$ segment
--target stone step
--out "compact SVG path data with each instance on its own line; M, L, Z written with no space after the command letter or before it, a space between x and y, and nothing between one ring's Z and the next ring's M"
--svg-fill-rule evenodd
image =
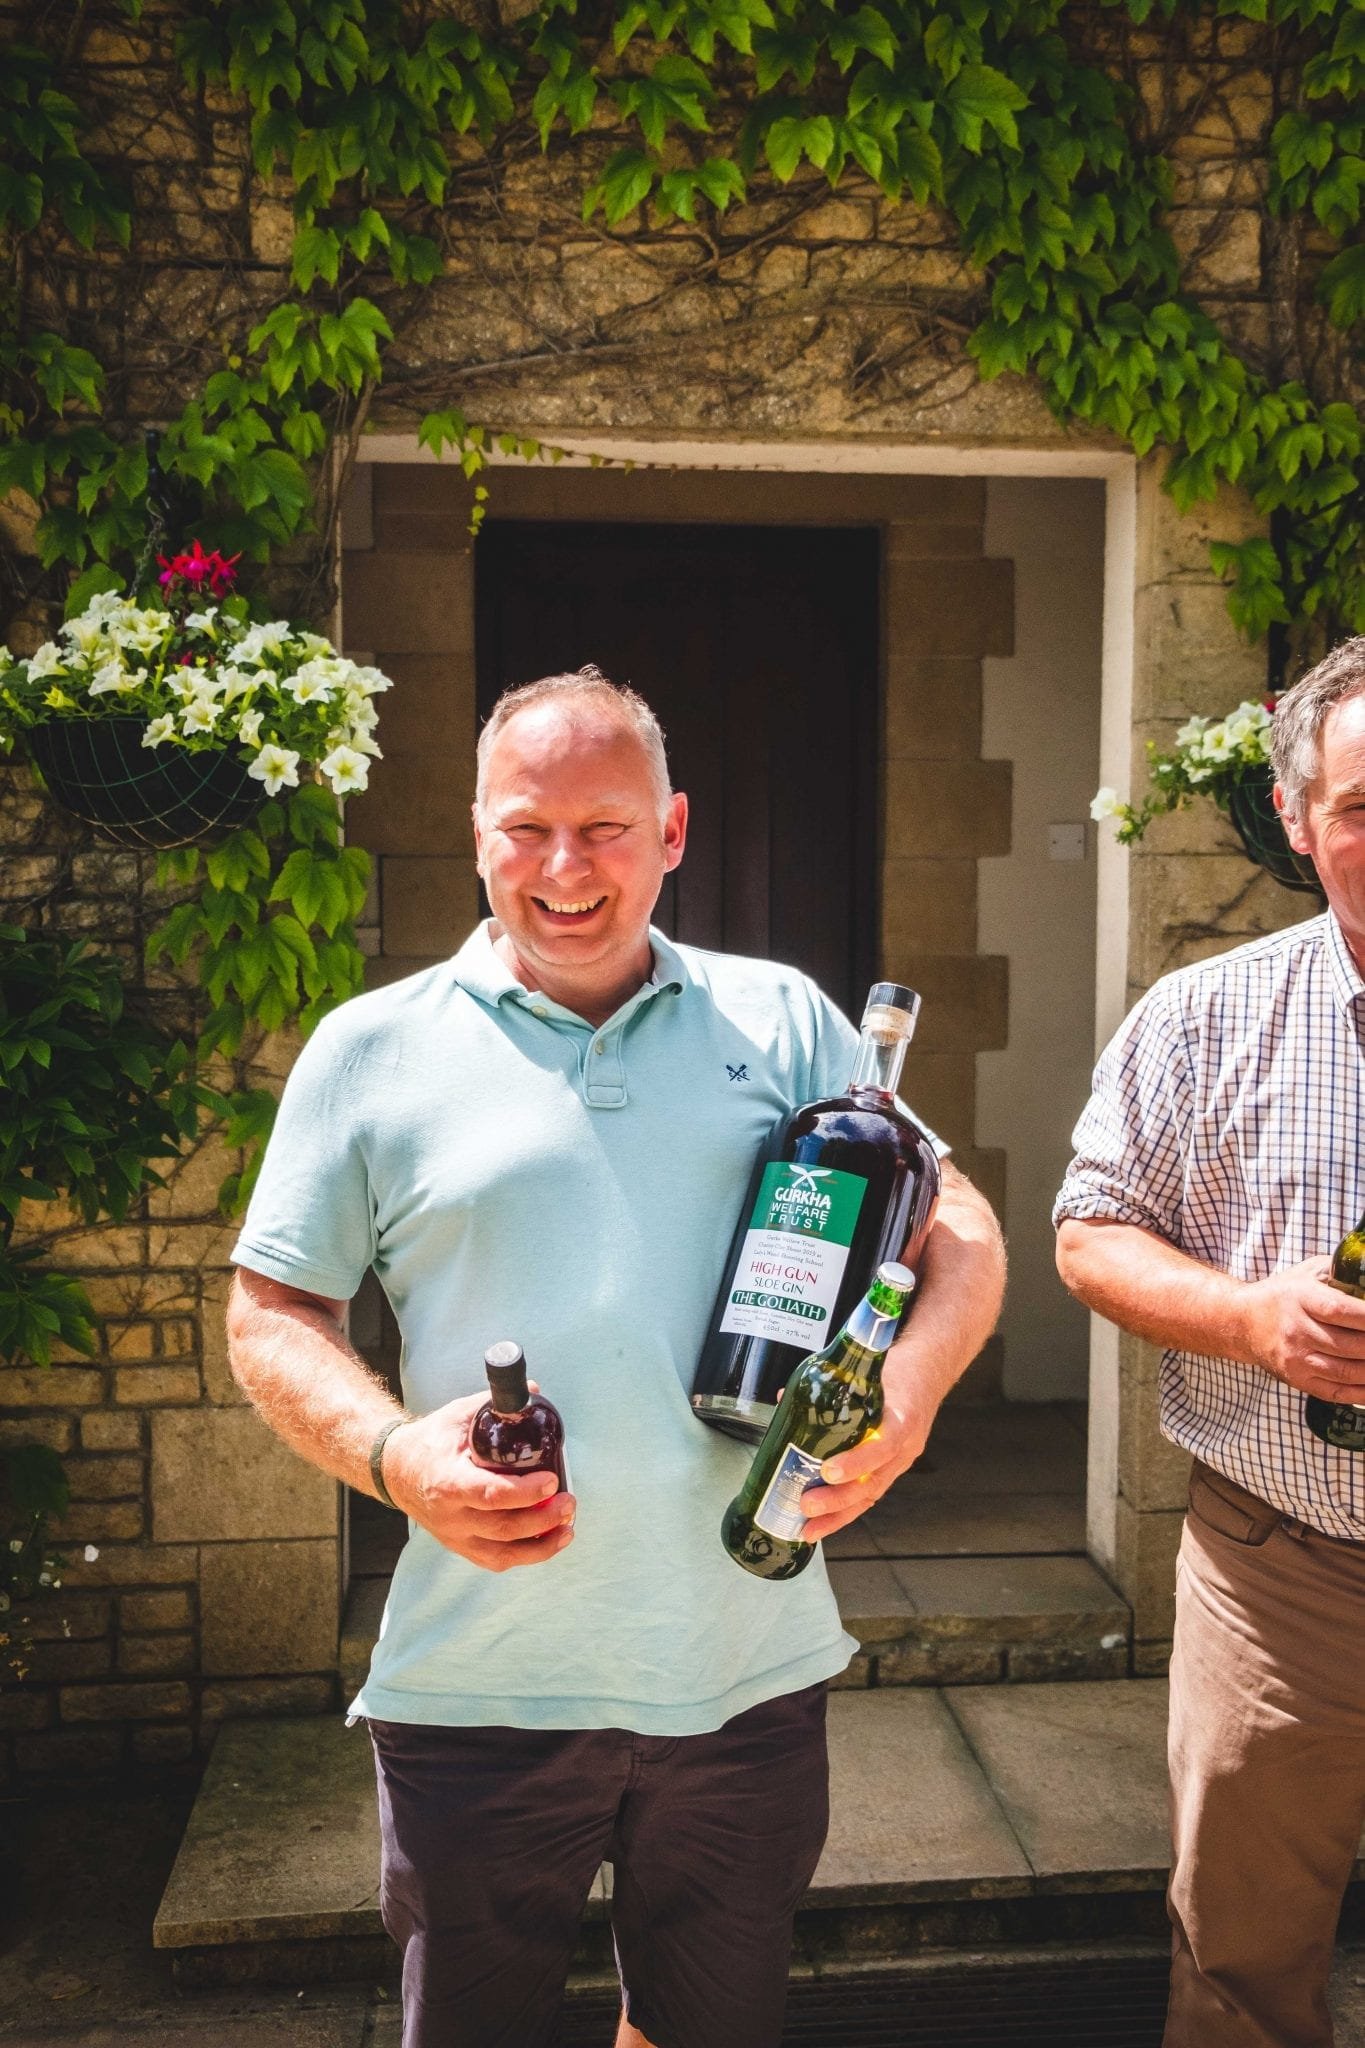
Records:
M839 1684L844 1687L972 1684L1123 1677L1129 1669L1131 1610L1087 1558L1074 1555L874 1556L832 1558L829 1569L844 1624L862 1647ZM352 1581L340 1643L340 1672L345 1697L352 1697L364 1679L382 1618L387 1579L375 1576Z
M1164 1754L1165 1686L1160 1680L935 1689L904 1687L835 1693L830 1702L831 1826L825 1853L797 1921L798 1964L817 1970L956 1947L1158 1936L1162 1928L1167 1838ZM221 1732L157 1917L154 1939L188 1982L297 1981L388 1972L393 1962L379 1920L377 1823L370 1749L363 1730L331 1719L229 1723ZM602 1874L587 1908L580 1962L586 1972L607 1966L609 1873Z

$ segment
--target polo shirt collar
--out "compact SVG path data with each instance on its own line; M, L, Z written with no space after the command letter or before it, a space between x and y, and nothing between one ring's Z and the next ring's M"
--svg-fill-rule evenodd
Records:
M1335 1000L1343 1011L1365 998L1365 983L1355 962L1333 911L1329 909L1325 915L1327 955Z
M492 918L479 922L451 961L456 982L470 994L494 1008L507 998L527 1007L536 1007L567 1017L571 1014L542 993L528 991L506 966L496 950L492 938ZM649 935L654 959L654 973L645 984L616 1011L615 1018L619 1020L656 995L668 989L681 994L688 978L682 957L661 932L651 926Z

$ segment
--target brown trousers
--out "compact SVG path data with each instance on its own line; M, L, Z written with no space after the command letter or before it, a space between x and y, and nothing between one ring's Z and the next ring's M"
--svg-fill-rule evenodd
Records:
M1342 1894L1355 1864L1365 1812L1365 1547L1310 1530L1196 1463L1177 1570L1177 1609L1169 1729L1174 1855L1168 1902L1174 1931L1171 2000L1163 2048L1331 2048L1326 1988Z

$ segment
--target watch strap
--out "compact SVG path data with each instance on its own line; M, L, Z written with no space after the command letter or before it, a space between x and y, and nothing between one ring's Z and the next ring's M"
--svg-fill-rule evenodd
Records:
M393 1498L384 1479L382 1467L383 1452L389 1438L396 1430L416 1418L404 1414L390 1420L375 1438L369 1453L369 1469L376 1494L383 1503L391 1508L398 1509L398 1504Z

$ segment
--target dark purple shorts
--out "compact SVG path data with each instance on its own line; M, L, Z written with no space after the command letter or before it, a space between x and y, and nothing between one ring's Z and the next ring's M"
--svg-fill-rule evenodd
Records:
M828 1823L824 1685L761 1703L712 1733L671 1739L621 1731L529 1731L502 1727L456 1728L370 1721L378 1774L383 1857L381 1903L385 1926L403 1950L403 2048L554 2048L567 1969L593 1879L602 1861L613 1864L612 1925L629 2018L657 2048L778 2048L784 2011L793 1914L815 1871Z

